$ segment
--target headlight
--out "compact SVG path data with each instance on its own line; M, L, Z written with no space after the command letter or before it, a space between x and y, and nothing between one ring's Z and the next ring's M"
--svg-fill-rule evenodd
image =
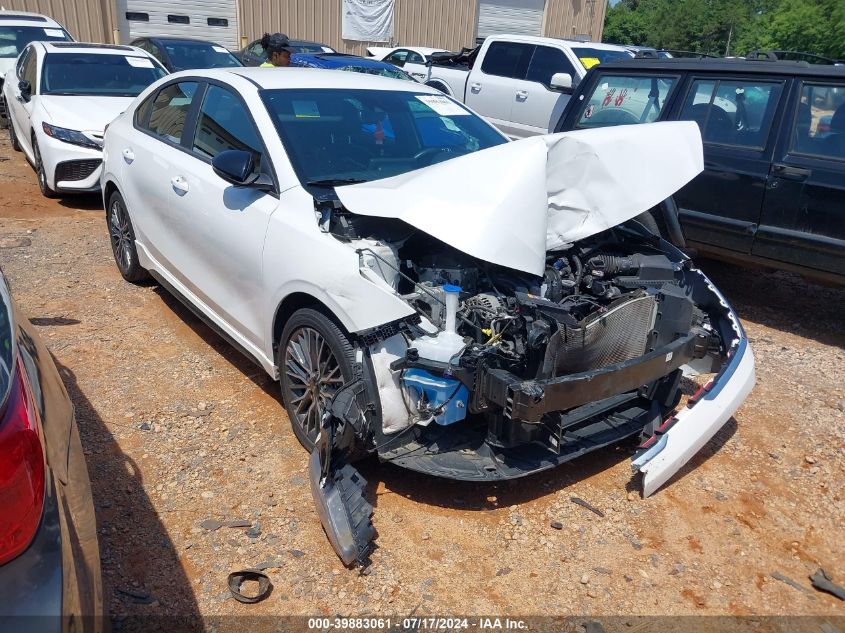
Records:
M101 145L86 136L83 132L63 128L51 125L42 121L42 128L45 134L58 140L72 144L95 149L101 149Z

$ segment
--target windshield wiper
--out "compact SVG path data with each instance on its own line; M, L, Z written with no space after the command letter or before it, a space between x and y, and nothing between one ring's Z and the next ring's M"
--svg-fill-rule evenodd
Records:
M306 182L306 185L322 187L333 187L347 185L358 184L368 182L366 179L356 178L339 178L335 179L324 179L310 180Z

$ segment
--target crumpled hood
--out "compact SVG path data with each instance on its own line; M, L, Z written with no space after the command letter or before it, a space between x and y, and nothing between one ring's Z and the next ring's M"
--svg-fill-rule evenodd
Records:
M547 251L590 236L627 221L669 197L703 170L703 151L699 129L695 122L665 122L611 127L532 137L490 148L390 178L335 188L339 199L349 211L361 215L400 219L469 255L502 266L542 276Z
M112 121L132 103L134 97L101 97L42 95L40 98L42 106L49 116L48 123L61 127L78 131L102 133L106 125Z

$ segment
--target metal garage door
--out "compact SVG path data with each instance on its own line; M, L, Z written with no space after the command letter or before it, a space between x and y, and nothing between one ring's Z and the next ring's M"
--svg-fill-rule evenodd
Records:
M480 40L491 35L507 34L530 35L542 35L545 0L479 0L477 36Z
M232 50L239 49L236 0L133 0L117 0L118 14L122 43L129 43L132 39L143 36L175 36L209 40L220 44Z

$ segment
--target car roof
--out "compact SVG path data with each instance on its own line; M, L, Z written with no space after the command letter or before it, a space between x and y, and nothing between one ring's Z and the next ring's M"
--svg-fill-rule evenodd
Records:
M305 88L328 89L353 89L399 91L409 91L409 81L374 75L310 68L299 68L295 67L279 68L244 67L237 68L190 70L180 72L168 76L169 81L180 77L204 77L230 83L234 74L251 82L257 89L300 89ZM417 93L444 95L439 90L420 84L414 84L410 90Z
M21 11L14 11L0 10L0 23L7 26L29 26L47 28L59 28L64 30L64 26L48 16L36 13Z
M218 43L208 40L196 38L178 37L156 36L145 36L134 39L132 42L144 40L166 43L189 43L204 44L216 46L220 46Z
M449 52L447 49L418 46L397 46L392 48L389 52L392 52L398 50L408 50L419 53L424 56L430 55L436 52Z
M37 42L49 53L76 52L90 54L122 54L127 55L149 57L147 53L142 50L135 47L123 45L110 45L94 43L72 42Z
M747 74L808 75L823 77L845 77L845 66L838 66L811 64L806 62L755 60L716 58L693 59L689 58L654 59L642 59L622 60L608 62L596 68L604 71L614 68L623 68L627 70L657 71L670 72L684 71L701 72L705 71L723 73L727 72Z
M340 53L327 53L294 53L292 57L293 62L304 61L314 64L318 64L326 68L339 68L352 65L373 68L385 68L396 69L396 66L379 60Z

